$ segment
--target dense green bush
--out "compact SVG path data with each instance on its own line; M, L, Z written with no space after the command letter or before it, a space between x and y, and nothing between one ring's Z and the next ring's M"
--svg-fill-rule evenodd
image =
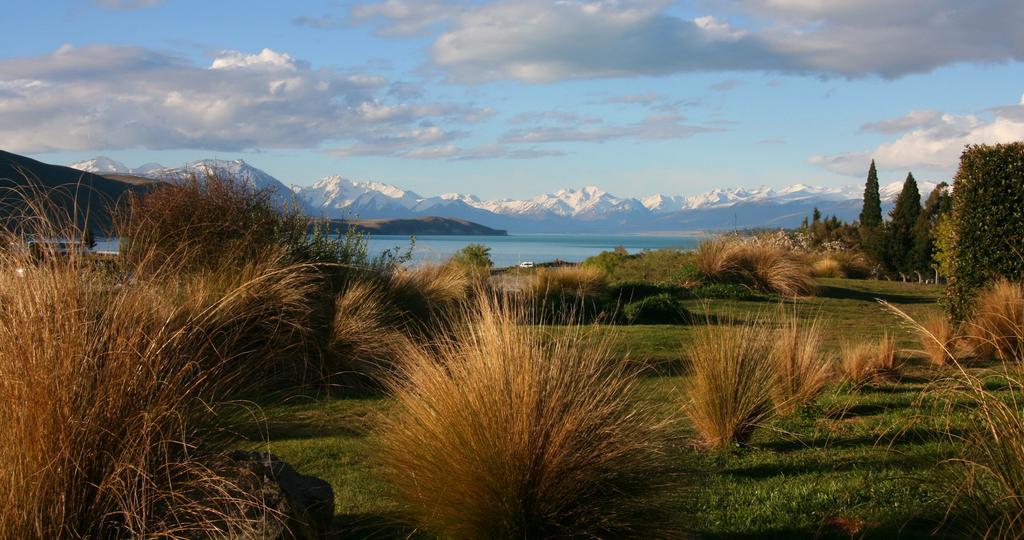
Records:
M677 324L689 321L689 313L671 293L664 292L630 302L623 309L623 317L629 324Z
M668 293L684 297L689 295L688 290L682 286L670 285L661 285L645 281L626 281L610 286L607 291L606 294L610 302L628 303L663 293Z
M727 283L712 283L703 284L690 290L690 294L694 297L702 299L727 299L753 301L773 299L774 296L759 292L741 284Z
M1024 278L1024 143L1019 142L1009 144L969 146L962 154L959 171L955 175L952 226L956 240L951 257L951 280L947 295L948 305L954 317L963 318L969 314L974 295L983 286L999 276L1015 281Z
M621 250L603 252L584 261L583 266L599 268L605 273L609 282L613 284L617 283L646 281L653 283L685 283L696 279L696 270L693 253L676 249L661 249L645 251L630 255Z

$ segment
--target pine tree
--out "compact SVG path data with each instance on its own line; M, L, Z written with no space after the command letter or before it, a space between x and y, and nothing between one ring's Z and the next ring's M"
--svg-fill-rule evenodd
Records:
M914 229L921 211L920 195L916 181L910 172L907 177L893 209L890 214L891 219L887 229L887 234L885 264L888 269L895 271L908 273L914 270L913 254L914 242Z
M870 229L876 229L882 225L882 218L881 203L879 189L879 184L875 162L872 159L869 169L863 199L863 207L860 216L860 227Z
M885 248L882 228L883 224L878 180L875 162L872 160L868 172L863 199L863 207L860 216L859 236L862 249L869 258L876 262L883 262Z
M934 256L936 240L935 230L941 218L952 211L952 197L947 183L941 182L932 192L927 199L914 227L913 235L914 241L911 270L917 270L923 272L930 272L935 261Z

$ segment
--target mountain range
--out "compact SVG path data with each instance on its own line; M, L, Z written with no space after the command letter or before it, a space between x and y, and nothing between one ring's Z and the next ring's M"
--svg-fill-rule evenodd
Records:
M288 185L242 160L199 160L177 169L150 163L134 169L104 156L74 163L69 167L96 174L131 175L174 182L192 173L202 176L213 170L224 171L260 189L272 189L281 204L297 204L305 213L335 218L344 216L365 219L396 219L438 216L466 220L515 233L611 233L718 230L740 227L795 227L817 207L825 216L834 215L846 221L857 219L862 205L863 186L821 187L797 184L782 188L765 187L717 189L695 196L658 194L642 198L617 197L595 186L561 190L527 199L507 199L485 200L473 195L453 193L427 197L386 183L357 181L340 176L327 176L307 186ZM880 188L884 204L890 205L903 186L901 181ZM918 182L923 198L936 186L932 183Z

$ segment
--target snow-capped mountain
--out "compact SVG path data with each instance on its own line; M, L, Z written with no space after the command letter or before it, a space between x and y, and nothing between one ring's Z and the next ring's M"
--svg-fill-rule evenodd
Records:
M157 163L148 163L136 168L131 168L120 162L104 156L99 156L94 158L70 164L69 167L83 171L101 175L106 174L120 174L127 175L146 176L150 173L156 170L162 169L165 167Z
M358 181L339 176L324 177L310 185L287 188L281 181L241 160L200 160L179 168L141 167L133 170L109 158L99 157L71 165L76 168L100 174L133 174L170 181L178 181L193 173L203 176L214 170L242 179L258 189L273 189L280 204L297 204L308 213L326 217L357 216L364 219L439 216L470 220L491 227L518 232L624 232L717 229L736 227L795 226L816 207L825 215L835 215L844 220L855 220L860 212L863 186L821 187L797 184L781 188L762 187L717 189L691 196L658 194L641 199L615 196L595 186L561 190L527 199L484 200L475 195L451 193L435 196L425 196L381 182ZM902 189L903 181L881 186L880 195L888 207ZM936 184L919 181L922 199L927 197Z
M312 209L324 211L341 210L366 207L378 209L392 208L409 210L415 207L423 198L413 192L400 189L390 185L377 182L358 182L339 176L328 176L307 187L293 186L292 190Z

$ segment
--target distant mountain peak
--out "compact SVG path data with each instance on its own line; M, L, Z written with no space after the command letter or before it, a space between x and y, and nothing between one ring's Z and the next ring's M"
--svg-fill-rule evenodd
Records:
M538 232L593 231L689 230L745 226L794 226L816 206L827 215L835 213L842 219L856 219L864 186L825 187L799 183L783 187L720 187L692 196L656 194L641 199L615 196L593 183L577 188L567 188L525 199L483 199L473 194L449 193L428 197L380 181L358 181L339 175L325 176L306 186L293 185L290 189L274 177L240 159L228 160L208 159L195 161L178 168L164 168L157 164L148 164L133 170L111 159L101 156L71 166L100 174L128 174L174 180L192 172L205 173L212 169L224 171L239 177L257 187L274 189L282 201L293 197L311 214L335 217L339 214L350 214L365 218L412 218L439 216L470 220L498 228ZM881 186L880 193L883 202L889 205L902 190L903 181ZM919 181L922 199L926 198L936 184Z

